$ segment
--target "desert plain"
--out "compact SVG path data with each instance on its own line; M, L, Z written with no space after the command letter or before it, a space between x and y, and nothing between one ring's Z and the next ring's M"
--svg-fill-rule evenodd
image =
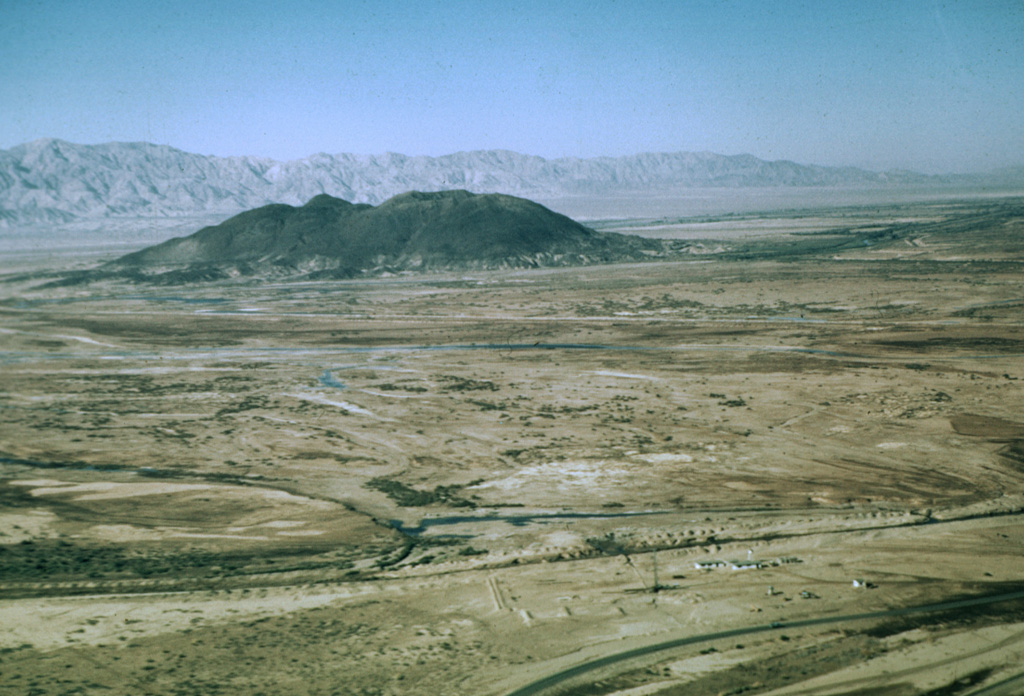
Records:
M0 270L0 694L253 694L684 696L710 694L934 696L1024 694L1024 200L975 199L695 218L602 219L595 228L690 241L684 253L649 263L421 274L310 282L265 277L172 286L118 282L61 284L61 273L88 267L105 256L73 249L11 254Z

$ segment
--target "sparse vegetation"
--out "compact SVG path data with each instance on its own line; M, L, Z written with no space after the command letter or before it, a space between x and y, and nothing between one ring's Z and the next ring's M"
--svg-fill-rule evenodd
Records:
M1002 679L1022 643L1007 626L1020 619L1018 602L969 611L817 626L797 622L1015 589L1019 583L1022 446L1020 283L1024 266L1020 209L991 201L952 226L959 209L935 201L912 210L846 211L844 216L879 218L868 247L858 223L820 234L738 236L677 261L511 274L487 271L288 284L286 267L269 282L241 277L170 289L113 278L61 288L42 288L54 275L0 277L4 356L0 495L1 693L253 693L500 694L582 660L665 640L757 626L762 631L674 649L559 686L567 695L659 690L683 696L881 684L905 656L936 689L965 690ZM953 683L928 670L968 643L977 663ZM347 388L328 392L316 384L325 371ZM921 225L892 219L934 218L920 247ZM850 585L861 576L872 580L870 592ZM723 564L697 572L698 560ZM746 558L758 569L731 569Z
M437 485L431 490L420 490L409 486L396 480L387 478L374 478L366 482L366 487L383 492L399 506L415 507L426 506L434 504L445 504L455 507L475 507L475 503L460 496L459 493L464 486L458 485Z
M436 378L445 385L441 389L441 393L452 392L475 391L490 391L495 392L500 390L499 386L493 382L486 380L480 380L457 376L448 375L444 375Z

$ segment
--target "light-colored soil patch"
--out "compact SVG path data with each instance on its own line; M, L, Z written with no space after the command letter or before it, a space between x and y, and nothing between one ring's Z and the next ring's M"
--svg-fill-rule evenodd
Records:
M76 501L94 501L143 496L166 495L177 493L209 490L212 486L201 484L92 482L80 484L33 488L29 493L34 496L61 495L72 495ZM18 485L18 481L13 484Z

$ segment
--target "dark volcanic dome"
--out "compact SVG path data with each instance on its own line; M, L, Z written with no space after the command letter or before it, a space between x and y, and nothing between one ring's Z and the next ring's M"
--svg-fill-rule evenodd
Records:
M220 266L252 273L270 270L342 277L382 270L465 268L491 268L573 264L639 258L645 249L660 246L650 240L597 232L527 199L498 194L475 194L460 190L429 193L411 192L396 196L376 207L351 203L322 193L299 208L277 203L242 213L217 226L207 227L188 237L174 239L123 257L114 265L141 269L174 266Z

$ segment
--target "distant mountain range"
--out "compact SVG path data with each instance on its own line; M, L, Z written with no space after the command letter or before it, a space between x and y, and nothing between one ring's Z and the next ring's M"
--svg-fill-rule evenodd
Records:
M357 203L376 204L402 192L462 189L477 193L497 192L540 199L582 196L679 191L699 187L851 187L961 184L982 182L978 177L932 176L903 171L879 173L850 167L838 168L798 164L788 161L765 161L749 155L726 156L710 153L652 153L621 157L547 159L499 150L464 152L438 157L389 154L372 156L319 154L286 163L259 157L209 157L151 143L117 143L82 145L46 138L0 152L0 227L125 217L166 218L206 214L231 214L272 203L299 205L323 193ZM1005 174L1020 180L1024 172L1018 170Z
M355 204L322 193L301 207L273 204L248 211L186 237L173 239L124 256L81 278L114 277L163 283L193 282L243 276L302 276L306 278L347 278L359 275L429 270L514 268L576 265L646 259L670 252L671 243L634 236L595 231L527 199L500 194L475 194L462 190L435 192L409 192L393 197L378 206Z

